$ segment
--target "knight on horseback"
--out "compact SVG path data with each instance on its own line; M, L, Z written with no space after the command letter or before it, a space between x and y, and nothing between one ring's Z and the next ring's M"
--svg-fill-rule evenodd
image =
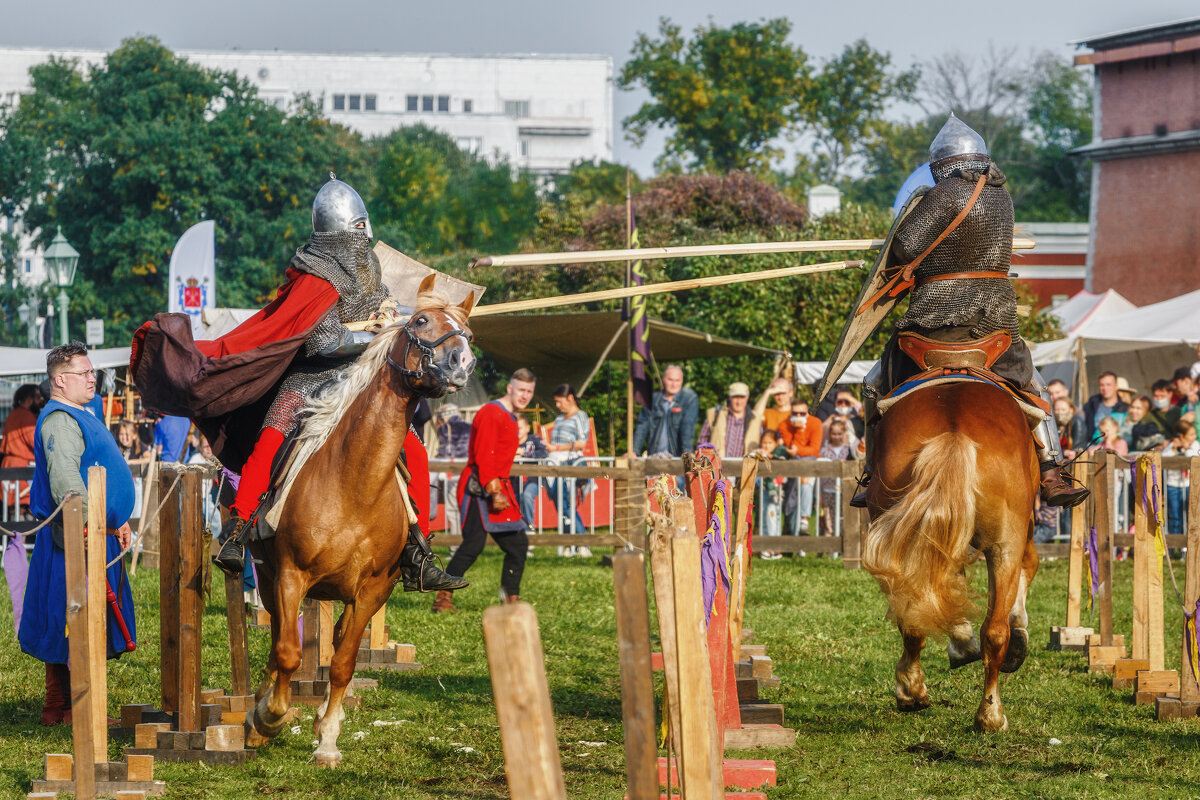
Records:
M190 415L212 443L223 465L241 475L229 518L220 535L222 547L214 562L229 575L242 575L254 515L270 486L275 457L284 443L297 429L307 403L366 349L379 329L397 319L396 304L382 280L380 262L371 247L373 235L367 210L358 192L332 174L312 203L312 236L293 256L276 300L231 333L214 341L191 342L172 315L159 315L137 332L130 367L148 406ZM399 560L406 592L462 589L468 582L441 571L424 535L409 535ZM346 325L365 322L374 330L351 329ZM407 444L418 441L410 431Z
M1008 335L993 340L1008 344L989 369L1017 389L1050 401L1047 386L1033 365L1031 354L1018 329L1016 296L1008 277L1012 252L1014 213L1004 174L989 157L984 138L952 114L930 145L930 166L935 185L920 198L910 202L909 212L897 221L888 240L892 250L886 255L898 265L891 280L864 303L858 312L886 296L896 297L910 286L914 287L907 313L898 321L881 359L864 379L864 413L868 424L866 466L861 489L850 505L866 507L866 485L870 482L879 401L922 370L900 345L899 334L907 332L941 342L976 343L1001 332ZM1035 436L1041 479L1040 495L1045 504L1067 508L1081 503L1089 493L1085 488L1071 486L1064 480L1057 425L1052 414L1045 414Z

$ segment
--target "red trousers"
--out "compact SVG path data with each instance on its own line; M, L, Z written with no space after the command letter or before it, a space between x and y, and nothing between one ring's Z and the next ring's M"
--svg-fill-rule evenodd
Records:
M275 456L284 441L284 434L272 427L266 427L261 430L251 455L244 464L233 508L240 518L248 520L257 507L262 496L269 487L271 466Z

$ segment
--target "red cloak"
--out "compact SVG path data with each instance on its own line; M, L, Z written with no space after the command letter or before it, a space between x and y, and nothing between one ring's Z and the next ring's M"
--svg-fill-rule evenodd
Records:
M160 413L190 417L207 437L216 455L227 468L238 473L253 447L276 388L311 331L340 297L331 283L319 277L288 268L288 281L281 287L274 301L226 335L211 341L193 341L189 316L177 313L159 314L136 331L132 344L130 373L147 408Z

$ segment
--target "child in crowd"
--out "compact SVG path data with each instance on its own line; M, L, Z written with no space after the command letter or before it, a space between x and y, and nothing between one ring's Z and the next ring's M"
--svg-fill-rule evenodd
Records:
M1188 505L1190 475L1188 470L1169 470L1164 469L1167 499L1167 519L1168 533L1179 534L1184 533L1184 510ZM1193 423L1181 419L1176 425L1175 431L1176 435L1162 451L1162 456L1183 456L1192 457L1200 455L1200 448Z
M781 535L782 513L785 479L781 477L765 477L760 480L763 515L762 536L777 537ZM758 453L767 459L786 459L788 455L787 448L781 443L778 432L766 428L761 435ZM782 557L781 553L763 549L759 556L765 560L776 560Z
M1089 448L1089 452L1095 452L1099 450L1106 450L1114 452L1122 456L1128 456L1128 445L1120 435L1120 429L1121 423L1114 414L1102 419L1097 426L1103 437L1100 442Z
M828 426L827 439L821 446L819 458L838 461L853 460L856 456L856 448L850 444L847 423L844 419L834 419ZM822 479L820 489L820 536L835 536L834 524L836 512L838 485L836 479ZM842 486L843 492L849 487Z

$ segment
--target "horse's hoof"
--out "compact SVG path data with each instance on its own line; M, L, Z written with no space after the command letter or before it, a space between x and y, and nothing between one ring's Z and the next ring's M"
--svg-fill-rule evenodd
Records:
M955 642L951 640L948 646L948 651L949 665L952 670L962 667L980 660L982 656L980 645L978 637L973 636L967 645L961 649L957 647Z
M1001 733L1007 731L1008 725L1006 716L1001 712L998 719L991 716L980 714L976 714L974 725L976 731L983 733Z
M931 702L926 694L925 696L914 698L903 698L897 697L897 709L902 712L908 713L921 711L930 707Z
M336 750L331 753L324 753L320 751L313 752L313 763L317 766L325 768L335 768L340 765L342 758L342 754Z
M1028 649L1028 635L1025 628L1012 628L1010 632L1010 637L1004 660L999 668L1001 673L1012 673L1018 670L1025 660Z
M254 724L252 717L253 711L248 711L244 725L244 743L246 748L255 748L263 746L269 741L269 738L259 733Z

